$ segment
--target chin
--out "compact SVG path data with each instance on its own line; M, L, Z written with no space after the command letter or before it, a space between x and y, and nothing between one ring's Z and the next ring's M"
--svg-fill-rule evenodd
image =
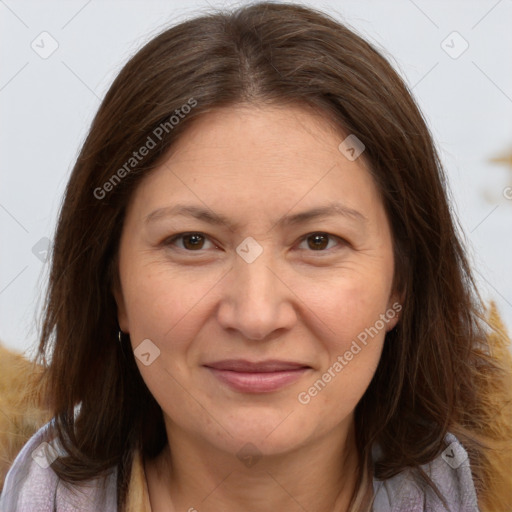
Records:
M245 446L248 450L252 444L255 450L267 455L275 455L282 454L297 448L306 442L308 436L304 424L298 425L292 419L293 413L290 417L291 422L286 419L288 413L272 414L265 415L257 411L253 414L244 410L243 418L231 419L231 422L221 422L229 433L224 432L222 445L226 451L237 453ZM218 443L217 437L213 442Z

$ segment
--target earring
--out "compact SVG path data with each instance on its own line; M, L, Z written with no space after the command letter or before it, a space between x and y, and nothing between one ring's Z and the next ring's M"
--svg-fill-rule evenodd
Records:
M121 345L122 343L122 334L123 334L121 330L118 330L118 340Z

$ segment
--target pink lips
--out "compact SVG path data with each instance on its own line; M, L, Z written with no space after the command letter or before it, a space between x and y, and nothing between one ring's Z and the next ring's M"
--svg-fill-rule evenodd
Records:
M251 362L244 360L225 360L212 363L208 363L204 365L208 369L221 381L237 391L255 393L260 393L271 392L283 387L299 379L310 367L302 363L274 360L270 360L259 362Z

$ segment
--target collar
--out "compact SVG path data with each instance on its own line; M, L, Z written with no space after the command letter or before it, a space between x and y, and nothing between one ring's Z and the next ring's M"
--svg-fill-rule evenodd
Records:
M130 476L130 480L127 497L127 504L126 508L127 512L151 512L151 506L149 498L149 494L146 475L145 475L143 455L139 450L135 450L132 468Z

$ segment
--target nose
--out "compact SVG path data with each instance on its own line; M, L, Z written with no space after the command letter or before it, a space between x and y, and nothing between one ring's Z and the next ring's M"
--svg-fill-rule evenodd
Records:
M264 340L271 337L279 331L279 335L292 328L297 319L296 313L293 302L295 295L286 282L284 274L275 260L271 257L270 251L265 251L255 260L249 263L237 255L233 268L223 283L221 302L217 312L219 324L225 329L235 329L246 339L253 340Z

